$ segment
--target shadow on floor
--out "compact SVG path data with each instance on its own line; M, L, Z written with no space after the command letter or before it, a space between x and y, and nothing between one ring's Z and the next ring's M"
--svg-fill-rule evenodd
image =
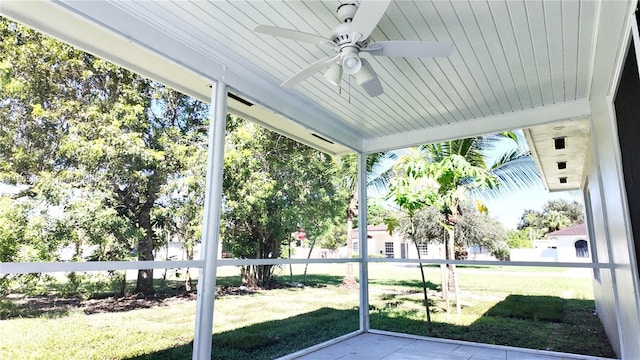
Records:
M357 330L359 326L358 310L338 310L330 308L322 308L315 311L282 320L270 321L213 335L212 340L215 347L214 359L231 359L238 360L271 359L295 352ZM191 359L193 342L153 353L130 358L132 360L183 360Z
M433 322L431 331L428 331L426 321L414 320L419 311L403 310L403 314L398 313L398 309L388 308L378 309L370 313L371 329L391 331L433 337L526 348L616 358L598 317L594 315L594 300L566 299L550 296L509 295L505 300L498 303L487 311L477 320L469 326L464 326L441 322Z

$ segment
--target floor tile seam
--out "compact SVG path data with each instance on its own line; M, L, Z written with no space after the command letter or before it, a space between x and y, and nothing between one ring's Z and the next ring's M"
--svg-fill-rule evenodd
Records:
M412 344L419 343L423 343L427 342L441 344L453 345L455 347L449 351L441 351L437 350L433 351L434 353L443 354L451 354L460 347L463 346L460 344L446 343L435 341L416 339L412 339L413 341L401 347L401 349L405 349L407 347L411 346Z
M521 348L513 346L483 343L463 340L429 337L429 336L400 333L389 331L372 330L368 333L372 333L394 337L404 337L413 339L452 344L460 346L469 346L487 349L509 351L513 351L531 354L536 354L556 356L560 359L565 358L565 357L571 360L617 360L613 358L608 358L589 355L568 353L558 351L537 349Z

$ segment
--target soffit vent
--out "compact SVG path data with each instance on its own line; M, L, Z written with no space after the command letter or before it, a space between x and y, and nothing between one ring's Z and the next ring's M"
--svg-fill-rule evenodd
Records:
M335 143L321 136L314 133L311 134L311 135L319 139L331 144L333 144Z
M228 93L228 96L233 99L249 107L254 106L254 104L232 93Z

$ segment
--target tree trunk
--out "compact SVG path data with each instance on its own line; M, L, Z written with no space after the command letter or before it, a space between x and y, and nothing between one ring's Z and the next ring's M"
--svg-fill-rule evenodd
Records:
M164 248L165 252L165 256L164 257L167 262L169 259L169 253L170 239L171 235L167 230L166 234ZM163 272L162 282L161 286L162 288L166 287L168 271L168 268L165 268Z
M185 275L185 283L184 283L186 292L187 291L191 291L192 287L192 281L190 272L190 268L186 268ZM186 256L189 261L193 260L193 244L191 244L185 246L185 250Z
M128 271L124 270L122 271L122 275L120 283L120 296L123 297L126 295L126 288L127 276L127 272Z
M449 270L449 275L447 283L448 290L448 294L454 293L456 305L457 313L460 314L461 312L461 305L459 297L459 290L456 275L456 268L455 264L448 264ZM446 247L447 251L447 260L455 260L455 231L452 225L451 228L447 229L448 235L448 242Z
M307 259L310 259L311 255L315 245L316 240L315 239L311 241L310 248L308 254ZM307 272L309 263L306 263L305 265L303 279L303 284L305 284L306 286L307 280Z
M454 244L455 238L455 232L453 228L447 230L448 235L446 245L446 260L455 260L455 248ZM448 278L447 285L448 293L451 294L455 292L455 264L447 264L448 270Z
M419 264L420 268L422 283L424 304L426 313L427 325L427 330L429 334L432 329L431 319L430 314L428 298L427 287L424 273L423 264L421 261ZM413 241L416 248L417 254L419 261L421 258L420 249L416 240L415 235L415 229L413 215L411 218L411 237Z
M151 221L151 213L152 203L148 202L142 206L139 215L139 226L143 229L145 233L138 243L138 261L154 261L153 250L153 231ZM140 269L138 273L136 288L136 293L140 293L146 295L150 295L154 293L153 280L153 269Z
M351 260L353 257L353 241L352 236L353 222L357 209L357 198L353 194L350 199L348 207L346 212L347 218L347 257ZM358 284L355 280L352 263L347 263L347 271L346 275L343 280L342 286L347 288L352 289L358 288ZM363 244L358 244L360 249Z

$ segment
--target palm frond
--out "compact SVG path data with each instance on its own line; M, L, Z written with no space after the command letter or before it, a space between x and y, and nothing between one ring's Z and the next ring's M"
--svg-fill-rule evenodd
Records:
M370 154L367 158L367 188L371 193L372 196L374 196L386 193L393 175L393 168L403 153L402 151L389 151L389 152Z
M542 186L542 181L538 172L536 165L527 148L520 147L511 150L496 159L489 171L499 179L499 184L496 188L477 191L474 195L483 198L492 198L505 196L516 190L526 189L537 186Z
M533 161L531 157L531 153L528 147L523 146L519 146L508 150L504 153L497 157L492 165L489 169L490 170L498 169L509 165L511 162L525 158L529 158Z

